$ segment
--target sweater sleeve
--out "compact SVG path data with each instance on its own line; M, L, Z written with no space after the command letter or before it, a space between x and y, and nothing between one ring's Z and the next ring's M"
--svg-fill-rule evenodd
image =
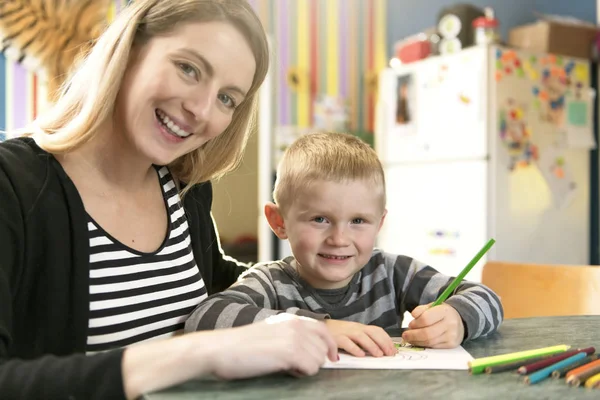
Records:
M78 399L118 399L125 398L121 374L121 366L122 350L90 356L81 354L59 357L50 354L31 359L23 359L14 354L13 345L14 337L13 328L16 318L29 318L29 316L19 316L13 305L13 294L26 288L19 288L19 276L22 272L25 254L25 227L26 213L21 206L13 186L0 161L0 399L31 399L48 398L65 399L69 398ZM34 348L38 343L30 343Z
M463 280L445 303L455 308L461 317L466 328L465 341L488 335L497 330L503 319L503 308L499 297L490 289L484 285ZM400 305L399 310L411 312L417 306L434 302L437 298L451 283L454 277L444 275L430 266L405 256L395 256L390 258L394 263L393 267L398 296Z
M223 292L212 295L199 304L187 320L185 330L189 332L199 330L209 330L235 327L250 324L284 312L316 319L324 319L329 317L325 314L320 314L296 307L287 308L282 311L278 296L283 295L277 293L272 277L267 266L257 265L249 270L239 281ZM283 285L291 290L292 285Z

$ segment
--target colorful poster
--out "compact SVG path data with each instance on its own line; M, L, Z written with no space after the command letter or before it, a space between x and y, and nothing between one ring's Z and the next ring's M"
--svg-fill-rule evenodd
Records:
M575 196L577 190L577 186L574 180L566 158L564 154L564 150L555 146L548 146L542 150L539 158L537 162L539 168L549 188L554 200L554 205L558 208L565 208L571 203Z

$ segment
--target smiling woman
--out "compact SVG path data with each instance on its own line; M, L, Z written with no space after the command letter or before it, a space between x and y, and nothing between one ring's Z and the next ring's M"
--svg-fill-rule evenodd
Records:
M257 91L267 72L269 58L266 38L261 24L246 0L137 0L123 10L97 41L65 85L56 103L15 138L0 144L0 396L4 399L55 398L131 398L207 374L230 379L248 377L282 370L314 375L327 357L333 361L337 354L335 343L323 324L296 317L268 321L251 327L180 335L191 311L207 296L229 287L247 267L222 254L211 213L212 195L211 181L236 167L243 152L255 112ZM231 357L230 348L236 348L236 357Z

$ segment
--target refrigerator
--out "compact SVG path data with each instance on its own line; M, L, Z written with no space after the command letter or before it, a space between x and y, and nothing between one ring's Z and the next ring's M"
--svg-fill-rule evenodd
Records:
M497 242L466 277L480 283L483 264L488 260L536 263L571 264L589 264L590 152L595 146L593 135L593 102L595 93L590 87L590 61L557 55L534 53L497 46L477 46L449 55L432 57L416 62L387 68L380 73L378 84L375 147L384 167L387 197L387 215L377 240L377 246L388 252L405 254L427 263L445 274L456 276L491 237Z

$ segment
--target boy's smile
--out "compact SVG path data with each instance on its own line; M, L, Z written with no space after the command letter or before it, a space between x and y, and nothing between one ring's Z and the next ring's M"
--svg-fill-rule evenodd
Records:
M277 213L283 220L279 230L274 228L275 233L282 239L288 239L296 262L295 267L302 278L315 288L324 289L340 288L346 286L352 278L368 261L371 256L377 234L383 222L385 212L382 206L382 192L376 189L372 182L358 180L357 181L337 182L315 181L295 197L293 203L282 216ZM276 216L266 213L272 227L278 225L272 221Z

